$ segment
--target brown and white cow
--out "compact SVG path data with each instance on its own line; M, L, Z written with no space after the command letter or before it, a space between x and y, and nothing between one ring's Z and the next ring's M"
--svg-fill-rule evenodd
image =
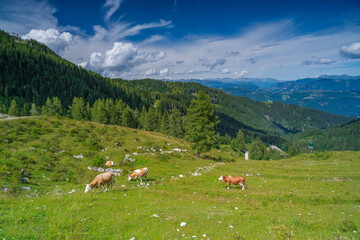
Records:
M114 166L114 162L112 161L108 161L104 164L109 167L113 167Z
M148 170L146 167L144 168L134 170L132 174L130 175L128 175L128 179L129 181L133 178L135 179L139 177L142 182L142 178L140 177L145 176L145 181L146 181Z
M228 184L228 189L230 188L230 184L239 185L242 187L242 190L245 190L245 178L243 177L226 176L225 176L222 176L218 179L221 180Z
M115 181L115 173L111 172L105 172L96 176L93 181L89 184L86 185L85 193L86 193L93 188L98 187L104 187L104 185L107 185L107 188L105 189L105 193L110 185L112 189L112 186Z

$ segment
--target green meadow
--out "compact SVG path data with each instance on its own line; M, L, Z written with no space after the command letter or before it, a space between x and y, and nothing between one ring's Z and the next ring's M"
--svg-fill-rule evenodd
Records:
M7 239L290 239L360 239L360 152L327 152L303 155L281 160L259 161L247 160L226 146L204 153L197 159L188 142L157 133L83 121L45 117L0 120L0 181L1 185L0 204L0 239ZM122 169L121 175L116 177L116 182L112 190L106 193L96 189L85 194L85 184L91 182L99 172L87 167L100 166L107 160L115 161L114 169ZM246 180L246 190L241 190L239 186L228 188L226 184L218 179L221 175L244 176ZM147 181L128 181L127 176L132 170L146 166L149 170ZM84 158L74 158L81 154Z

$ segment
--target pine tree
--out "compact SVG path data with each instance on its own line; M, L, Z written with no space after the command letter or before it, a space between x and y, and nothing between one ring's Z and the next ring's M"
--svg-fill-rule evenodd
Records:
M264 144L261 140L260 138L256 138L251 144L249 152L250 156L251 159L258 160L264 159L264 155L266 150L266 146Z
M63 115L63 107L59 98L57 97L53 97L52 101L53 115L54 117L56 114Z
M130 108L131 107L126 106L124 110L123 109L122 118L122 126L128 127L135 128L135 120L133 112Z
M71 117L76 120L81 120L85 118L85 104L84 100L80 97L81 98L74 97L73 102L71 106L69 106L70 112Z
M161 133L168 134L169 132L169 115L167 110L165 108L165 110L162 117L160 125L160 131Z
M192 100L187 112L186 119L186 135L187 139L193 143L192 148L196 151L196 155L198 158L201 152L209 151L213 147L215 143L215 128L218 123L217 118L214 114L213 106L209 97L203 91L199 91L197 98Z
M153 107L149 107L149 109L147 113L145 118L144 129L149 131L153 131L156 127L157 119L155 113L155 111Z
M240 129L237 134L236 138L231 141L231 147L236 151L243 152L241 151L245 150L245 139L244 134Z
M11 116L18 116L20 115L20 111L16 101L17 100L13 99L10 105L10 107L8 111L8 114Z
M32 103L30 113L31 116L37 116L38 115L38 111L35 103Z
M171 111L170 117L169 115L169 131L168 129L169 135L179 138L185 137L184 136L185 132L183 122L182 115L179 109L175 108Z
M145 105L143 105L141 113L139 119L139 128L141 129L145 129L146 122L146 118L147 112Z

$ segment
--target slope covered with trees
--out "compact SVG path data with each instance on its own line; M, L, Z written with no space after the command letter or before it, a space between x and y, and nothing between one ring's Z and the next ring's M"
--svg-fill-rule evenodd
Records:
M356 151L360 151L360 119L351 122L338 127L335 127L322 130L310 130L287 137L293 145L298 149L304 152L310 151L308 148L310 143L313 143L313 151L320 152L332 150L342 151L347 150Z
M100 75L77 66L61 58L44 45L32 40L24 40L0 31L0 112L6 113L11 112L15 115L35 115L41 113L54 116L54 107L57 114L70 116L76 119L94 120L103 123L118 124L131 127L137 127L152 131L160 131L173 136L184 137L183 118L190 103L201 90L208 95L215 107L215 115L219 116L220 123L217 130L222 136L228 135L234 138L239 129L243 130L247 141L259 137L265 142L282 146L286 144L286 140L279 136L286 133L298 132L308 129L322 128L344 124L352 119L310 109L301 108L295 105L288 105L277 102L270 104L253 101L247 98L232 96L216 89L212 89L196 83L170 82L147 79L135 81L129 81L105 78Z

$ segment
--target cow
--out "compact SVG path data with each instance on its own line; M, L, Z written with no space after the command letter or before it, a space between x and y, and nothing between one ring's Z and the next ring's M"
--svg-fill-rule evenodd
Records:
M104 164L109 167L113 167L114 166L114 162L112 161L108 161Z
M85 193L86 193L93 188L101 187L104 188L105 183L107 186L106 190L105 188L105 192L107 191L109 186L111 186L111 190L112 188L113 183L115 183L115 173L111 172L105 172L96 176L95 178L90 184L86 184L86 186Z
M132 174L130 175L128 175L128 179L129 181L133 178L135 179L139 177L142 182L142 178L140 177L145 176L145 181L146 181L148 170L146 167L144 168L134 170Z
M242 187L242 190L245 190L245 178L243 177L226 176L225 176L222 176L218 179L221 180L228 184L228 189L230 188L230 184L239 185Z

